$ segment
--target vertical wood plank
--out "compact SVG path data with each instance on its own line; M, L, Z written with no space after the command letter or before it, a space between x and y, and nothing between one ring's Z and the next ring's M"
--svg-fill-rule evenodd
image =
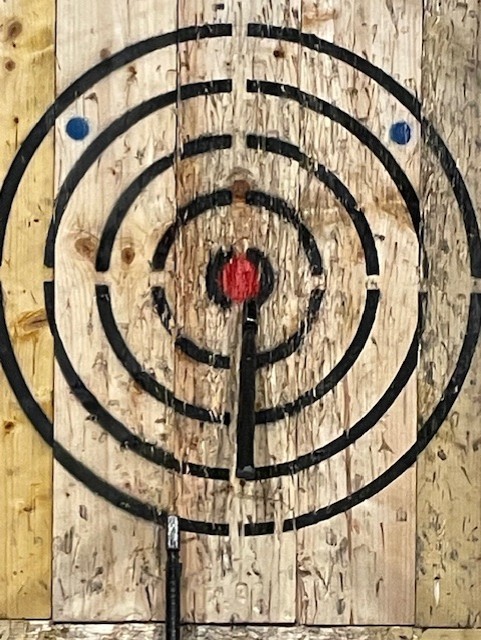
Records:
M145 55L134 56L130 62L116 68L110 61L126 47L175 30L177 21L176 3L151 0L129 3L59 0L57 28L58 94L85 71L105 60L107 74L76 99L56 124L57 189L88 150L116 123L119 131L83 173L77 187L69 190L70 198L59 226L55 254L55 305L58 334L57 351L64 349L82 382L69 380L64 357L57 357L56 390L62 400L55 405L55 436L62 445L113 488L160 510L172 508L170 473L156 464L152 451L171 450L172 410L141 387L147 375L154 384L172 386L173 359L171 342L153 309L151 264L156 244L175 215L175 179L171 168L147 183L142 176L148 167L175 151L176 37L164 48L155 47ZM54 618L58 620L139 620L162 619L164 608L164 562L158 525L132 516L104 501L56 465L55 474ZM141 183L144 187L126 211L125 219L110 226L116 234L109 265L99 265L104 235L112 212L126 190ZM74 117L86 118L90 129L84 140L76 140L67 134L67 123ZM124 346L116 353L107 338L107 328L116 326ZM126 365L127 348L137 360L141 376ZM135 122L127 118L142 103L145 108ZM155 102L163 94L174 96L170 102ZM111 312L112 322L104 319ZM144 105L156 107L150 112Z
M480 387L480 356L478 348L460 395L446 421L418 463L418 494L417 623L421 625L481 627L481 574L480 551L481 503L480 497L481 477L481 427L479 401ZM427 149L423 156L423 194L426 258L429 269L426 279L426 289L431 302L426 322L419 379L419 408L420 420L429 413L453 372L467 328L467 315L471 292L479 290L479 281L470 278L469 257L466 251L466 236L452 188L433 153ZM422 100L425 114L448 146L465 181L475 208L481 207L479 136L480 132L479 100L480 96L479 71L481 10L478 2L469 1L462 4L445 0L438 2L425 0Z
M252 4L191 2L186 0L179 4L179 23L181 27L197 24L228 23L233 25L233 36L220 41L205 41L179 46L180 84L230 77L233 81L232 94L208 97L179 105L179 146L201 135L232 134L232 149L181 162L178 168L178 201L180 206L199 195L222 189L232 191L234 201L228 207L207 212L180 236L176 262L182 289L178 297L177 310L183 329L200 331L196 337L231 355L230 371L214 371L186 362L182 355L176 354L176 385L180 392L193 394L187 399L212 403L216 412L226 407L233 414L228 433L214 425L203 425L199 436L199 426L178 421L179 437L184 445L191 442L189 453L198 457L197 463L222 465L230 470L230 485L215 482L194 484L191 478L183 478L177 498L178 510L199 511L198 505L211 505L207 515L231 526L229 539L185 534L184 539L185 594L184 611L188 620L275 622L290 622L295 618L295 554L294 533L277 532L266 537L244 537L244 523L275 519L279 523L292 512L295 496L292 492L295 483L289 478L282 482L247 483L235 477L236 461L236 422L239 405L239 357L241 310L234 308L226 314L196 295L205 296L205 268L211 252L232 247L239 252L258 246L271 259L281 275L288 273L289 255L296 257L297 247L281 224L270 215L247 204L246 193L257 188L276 194L280 188L283 196L297 200L297 168L261 157L255 152L246 150L246 134L272 132L298 139L298 118L292 109L282 113L277 106L246 92L246 79L276 73L290 82L297 82L297 47L291 47L285 60L274 57L271 43L266 47L247 38L248 21L282 22L288 25L297 24L299 2L271 3L261 8ZM266 425L257 426L255 445L256 464L268 464L294 451L295 439L286 421L280 421L268 434ZM256 375L258 407L273 404L289 383L289 372L281 362L276 378L268 372ZM273 321L273 316L284 319L285 310L279 308L281 299L273 294L273 299L262 308L258 342L280 339L271 332L281 326L281 337L289 327ZM279 292L293 285L287 274L287 282L279 282Z
M358 328L365 305L379 295L374 325L360 355L332 393L308 409L304 428L299 433L298 455L322 446L370 417L369 412L385 394L408 354L416 331L418 312L418 249L412 221L396 185L397 175L391 177L370 149L349 130L349 125L305 108L302 122L304 154L334 173L350 191L372 232L379 261L379 272L366 270L365 253L360 245L367 237L356 233L343 204L311 177L301 176L301 197L304 219L318 241L326 261L326 288L319 331L312 333L311 352L317 355L321 372L326 375L341 359ZM415 520L415 472L410 469L386 489L355 507L320 524L301 530L298 535L299 617L306 624L412 624L414 617ZM419 89L421 46L421 4L407 0L392 2L318 2L303 0L302 29L359 55L397 80L415 94ZM300 88L351 116L356 124L372 133L395 158L416 190L419 186L420 159L419 128L413 117L392 95L362 72L348 65L343 56L335 57L304 50ZM347 448L300 476L300 494L304 513L333 503L371 483L408 450L416 438L416 382L414 375L368 432ZM410 143L403 147L390 140L390 126L399 121L407 121L413 133ZM306 369L314 367L307 359Z
M0 617L49 617L51 609L51 582L52 454L21 410L2 371L0 379ZM7 231L4 259L0 270L7 324L12 336L13 347L29 387L40 400L45 411L52 414L53 350L42 306L42 270L33 268L34 261L42 256L42 237L47 228L52 208L53 182L53 139L49 138L39 152L33 168L27 175L15 198ZM40 0L34 3L24 0L8 0L0 5L0 84L2 88L2 108L0 112L0 175L2 181L15 154L31 128L54 99L54 48L55 0Z

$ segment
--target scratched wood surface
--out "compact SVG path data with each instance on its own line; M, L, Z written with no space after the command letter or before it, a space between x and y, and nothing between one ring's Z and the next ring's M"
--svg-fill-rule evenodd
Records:
M317 235L328 266L326 293L323 303L320 330L308 347L308 354L322 354L324 374L337 364L355 334L365 305L379 294L379 302L372 334L356 363L331 394L308 410L305 426L297 440L300 454L325 444L353 426L369 420L369 412L385 392L407 355L417 323L417 252L416 233L395 184L379 160L344 126L305 108L302 123L304 153L334 172L350 191L371 228L379 258L379 271L366 275L361 240L341 203L323 186L300 174L302 212L308 226ZM412 469L383 492L347 512L298 533L299 604L300 619L307 624L410 624L414 615L415 522L415 475ZM302 8L302 30L354 51L402 82L414 92L419 91L421 42L421 4L416 2L373 3L366 1L324 3L304 0ZM414 187L418 188L420 159L419 132L406 110L382 87L343 62L308 50L304 51L300 89L336 105L378 137L408 175ZM416 387L414 375L382 418L363 438L300 478L306 510L334 502L371 482L399 458L414 442L416 434ZM407 119L414 130L410 143L403 148L389 139L389 123ZM305 371L317 370L308 356ZM393 310L403 308L401 316Z
M164 613L164 542L160 526L127 513L134 501L179 514L186 523L214 522L229 526L229 537L188 532L182 534L182 609L185 622L273 624L246 628L196 627L184 630L184 638L330 638L390 640L478 640L479 632L435 627L481 627L479 357L475 355L465 386L445 424L418 462L382 491L355 507L300 530L281 531L285 520L324 508L334 509L345 496L369 486L409 449L454 372L465 335L470 296L481 288L467 268L466 235L451 187L434 154L422 144L420 127L413 115L376 82L341 59L274 37L247 35L248 23L277 25L299 30L353 51L423 99L424 112L445 139L479 208L479 8L477 2L398 0L298 0L252 3L167 0L56 2L56 89L53 70L53 0L7 0L0 8L1 79L7 99L0 115L2 128L0 172L5 172L19 143L48 104L83 73L98 64L105 70L58 118L54 133L45 138L15 199L0 275L14 350L29 387L46 415L54 414L55 439L97 476L89 489L55 462L53 490L51 454L24 417L1 372L0 506L0 618L53 618L62 624L0 622L0 638L161 637L162 627L134 622L162 620ZM307 313L313 286L325 290L318 315L297 352L256 372L256 411L291 403L341 362L369 305L377 311L372 332L338 385L300 412L256 425L254 462L263 468L323 449L369 422L371 408L391 390L394 376L409 369L406 359L417 324L419 291L426 301L418 374L410 374L371 429L347 448L299 473L251 482L236 478L242 305L225 312L207 296L206 267L217 250L231 248L240 253L257 246L272 262L276 286L259 313L258 347L265 350L291 336ZM313 277L296 226L249 199L253 190L284 200L298 214L320 249L324 274ZM371 228L380 268L365 269L365 238L328 179L318 179L323 164L348 188ZM421 283L415 229L394 181L402 171L422 200L422 227L426 245ZM183 36L113 69L116 54L126 47L181 28ZM196 362L179 347L183 335L231 359L229 370ZM220 188L231 194L232 204L217 206L188 221L177 213L190 202ZM54 413L52 408L53 347L43 307L43 280L58 331ZM55 262L41 268L53 197L57 198ZM84 140L74 140L65 130L72 117L86 118L90 128ZM412 138L404 145L391 140L390 125L406 121ZM182 475L161 468L162 446L184 465ZM176 229L163 269L155 267L156 248ZM245 536L244 524L272 521L273 534ZM377 156L366 149L364 131L372 132L385 147ZM228 480L204 479L205 466L228 470ZM121 510L94 493L106 490L120 493ZM353 120L315 111L322 99ZM164 406L162 385L173 391L177 410ZM221 150L205 139L228 134L233 138ZM116 130L96 159L97 136ZM389 153L399 168L392 177L383 166ZM323 628L278 628L278 623L319 625ZM161 288L172 314L155 302ZM216 35L216 25L232 25L232 34ZM193 37L188 27L214 24ZM75 625L70 622L126 622L122 624ZM84 163L75 186L71 169ZM32 94L32 74L44 78ZM104 238L113 237L110 261ZM125 368L128 350L138 361ZM205 418L188 415L197 406ZM232 424L221 424L227 411Z
M428 629L424 630L410 627L380 627L286 628L272 626L240 627L225 628L212 625L206 626L199 625L194 627L186 627L182 633L182 640L263 640L268 637L277 640L432 640L480 640L481 631L470 629ZM142 638L149 640L164 640L164 625L131 623L121 624L61 624L53 626L47 622L35 621L0 621L0 640L53 640L62 638L76 640L136 640Z
M462 394L440 431L418 463L418 518L417 607L416 623L424 625L481 627L481 545L480 541L481 515L480 488L481 484L480 357L478 348ZM480 175L479 48L481 10L479 3L470 1L461 5L450 1L434 2L426 1L425 5L423 71L423 95L425 112L449 146L467 183L468 189L479 212L481 201ZM423 190L427 259L429 266L426 288L434 303L427 318L419 379L419 419L429 414L434 396L452 375L466 328L466 320L471 291L479 291L479 281L471 280L464 267L467 255L457 249L457 242L463 233L450 186L432 155L427 153L423 157Z
M55 304L59 339L90 395L74 381L68 384L59 357L56 372L57 403L55 413L55 437L99 476L123 491L162 508L170 506L170 476L156 465L128 449L135 448L135 437L170 447L168 427L172 419L162 404L143 392L136 378L128 374L107 342L97 301L109 302L124 344L138 357L144 370L155 371L159 382L173 370L171 345L163 339L160 325L154 322L149 297L149 264L155 248L155 241L174 214L175 188L173 173L165 173L150 185L132 206L113 244L110 268L102 272L96 270L100 243L107 219L120 196L152 162L173 151L175 143L175 110L169 106L140 119L131 129L115 138L105 149L100 160L84 172L79 187L73 190L60 227L56 244ZM161 619L163 612L163 561L160 549L159 528L107 505L57 465L55 471L54 569L54 618L73 620ZM176 27L176 4L150 0L135 4L108 2L99 5L95 0L84 6L69 0L57 2L57 94L88 69L131 44ZM56 150L57 184L61 184L89 146L90 141L128 109L176 87L176 48L169 47L141 57L99 81L75 102L58 122ZM87 117L92 133L83 141L72 140L65 132L68 119L76 117ZM108 427L121 422L132 434L108 435ZM73 33L84 42L79 51ZM160 193L162 197L162 208L156 205ZM101 294L95 285L107 287Z
M233 133L232 149L182 162L177 169L178 205L182 206L198 195L224 188L233 191L233 202L230 209L218 209L205 213L195 224L187 225L180 236L176 258L177 276L181 282L177 305L180 324L196 339L218 351L231 354L232 364L230 371L211 372L177 353L175 363L176 389L190 401L208 401L215 411L229 410L233 424L229 429L200 425L205 434L199 444L199 425L177 421L182 447L189 446L188 432L193 433L190 455L198 458L195 462L228 467L235 478L236 452L235 425L238 413L239 377L240 309L227 316L212 304L206 307L205 285L197 291L199 282L203 282L207 261L218 250L231 248L240 253L257 246L288 276L288 255L280 253L289 239L285 228L265 212L245 203L247 191L256 188L275 189L280 183L287 198L296 193L296 169L271 164L259 165L253 152L246 151L245 139L248 123L254 131L264 120L273 132L296 127L296 120L284 119L274 110L264 111L258 99L245 93L246 79L252 67L264 73L264 66L275 66L290 82L294 81L298 62L294 57L283 64L261 50L252 49L245 33L247 22L261 18L256 7L227 2L220 6L206 7L204 2L185 2L179 3L179 25L226 22L234 25L233 38L182 44L179 49L181 85L207 79L233 78L232 93L183 103L179 107L178 135L180 149L188 141L203 135ZM295 618L295 542L294 533L267 538L249 538L238 534L238 525L253 519L274 519L281 504L279 518L291 508L293 483L290 479L283 486L267 481L261 489L233 478L230 483L195 482L190 478L183 478L178 495L178 511L184 515L228 523L232 531L228 540L185 534L184 614L187 620L292 622ZM256 446L257 464L268 464L296 447L289 431L281 428L278 433L261 437L263 446ZM274 384L267 374L260 384L264 401L270 401L287 383L288 370L283 370ZM296 3L288 8L264 8L268 21L294 21ZM280 282L280 293L267 310L259 334L267 326L269 314L277 313L282 290ZM199 491L205 498L199 502Z
M5 374L0 371L0 617L49 617L51 608L51 580L52 452L34 430L20 408L7 382ZM39 151L37 159L14 200L0 273L7 324L13 335L13 348L30 387L40 400L45 412L52 414L53 348L43 311L42 270L32 270L29 260L42 259L42 237L46 231L52 208L53 182L53 140L50 136ZM2 107L0 111L0 183L29 129L54 98L54 0L40 0L34 4L27 0L8 0L0 5L0 84L2 88ZM32 77L38 77L39 83L32 83Z

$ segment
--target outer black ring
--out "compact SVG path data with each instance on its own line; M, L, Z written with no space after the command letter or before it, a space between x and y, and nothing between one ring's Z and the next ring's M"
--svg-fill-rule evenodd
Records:
M343 48L297 30L252 23L248 28L248 36L265 37L294 42L343 61L375 80L408 108L421 125L424 139L440 162L453 190L464 221L471 264L471 275L481 278L481 240L474 207L467 188L452 156L443 141L426 118L421 116L421 103L390 76L361 57ZM0 259L2 258L7 223L14 197L24 173L37 148L51 129L56 119L76 98L112 71L147 53L169 45L202 37L229 36L232 32L232 25L205 25L199 28L193 27L147 40L127 48L91 69L65 91L45 114L27 137L17 153L0 192L0 211L5 212L0 221ZM420 430L415 444L395 463L375 480L349 496L327 507L284 521L283 531L297 529L322 521L351 508L378 493L409 468L435 435L446 418L458 395L470 368L481 330L481 294L473 293L471 297L466 332L456 368L437 406ZM73 457L53 437L53 426L35 399L22 376L12 345L5 318L3 292L1 292L0 319L0 360L8 381L26 415L46 442L51 445L56 459L71 473L94 492L130 513L155 523L164 522L166 513L123 492L110 485ZM229 526L225 524L206 523L180 518L182 530L219 535L229 535ZM275 522L244 524L244 535L260 535L275 532Z

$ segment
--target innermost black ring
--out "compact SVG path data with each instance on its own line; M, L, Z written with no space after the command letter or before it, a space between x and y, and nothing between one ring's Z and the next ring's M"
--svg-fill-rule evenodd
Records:
M216 207L232 205L233 201L233 192L229 189L222 189L208 194L200 195L186 205L178 209L176 219L167 229L157 245L154 255L152 267L154 271L162 271L165 267L166 261L173 244L181 228L205 212ZM297 212L283 199L261 191L248 191L246 195L246 204L263 208L277 215L294 226L298 233L298 239L304 250L311 268L312 275L322 275L323 269L321 256L315 238L301 220Z

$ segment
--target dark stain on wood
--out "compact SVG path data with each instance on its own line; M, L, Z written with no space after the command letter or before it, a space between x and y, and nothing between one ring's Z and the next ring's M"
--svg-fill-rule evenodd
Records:
M4 424L4 431L7 433L11 433L13 430L15 426L15 423L11 421L5 421Z
M233 182L232 188L233 202L245 202L247 194L250 189L250 185L248 181L244 179L238 179Z
M92 237L84 237L76 240L75 245L75 250L83 257L89 260L93 260L97 248L97 244Z
M135 257L135 250L131 247L125 247L121 252L121 259L124 264L129 265L132 263Z
M10 40L15 40L22 32L23 28L22 23L17 20L15 20L8 26L7 31L7 38Z
M45 309L41 309L34 311L28 311L20 315L18 318L15 326L16 330L16 335L19 337L27 337L37 333L41 329L47 325L47 319Z

